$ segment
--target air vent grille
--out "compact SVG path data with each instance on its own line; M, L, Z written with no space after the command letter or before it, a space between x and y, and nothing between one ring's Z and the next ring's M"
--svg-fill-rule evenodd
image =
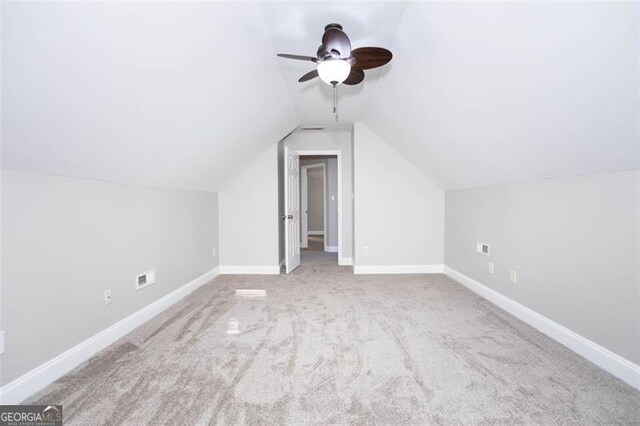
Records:
M147 271L136 276L136 289L141 289L155 283L155 269L154 269Z
M482 242L477 242L476 246L476 250L478 254L483 254L481 255L489 256L490 254L490 245Z

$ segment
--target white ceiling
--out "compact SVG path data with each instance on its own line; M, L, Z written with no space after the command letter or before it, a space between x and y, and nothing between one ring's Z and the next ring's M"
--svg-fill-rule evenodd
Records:
M46 3L4 3L3 8L3 168L109 180L154 186L200 190L217 190L239 169L297 126L298 122L282 73L278 69L273 46L259 6L254 4L171 3Z
M369 101L371 108L363 121L446 189L640 168L638 122L639 77L638 60L638 3L431 3L408 5L393 43L394 67L377 86Z
M275 53L314 54L326 23L341 22L355 47L374 45L392 49L395 58L388 66L366 72L365 84L340 88L341 127L361 120L445 188L451 188L638 168L638 4L588 3L312 3L87 3L3 3L3 168L93 178L155 186L216 191L251 159L299 125L333 125L330 87L317 79L301 84L296 80L313 65L275 57Z

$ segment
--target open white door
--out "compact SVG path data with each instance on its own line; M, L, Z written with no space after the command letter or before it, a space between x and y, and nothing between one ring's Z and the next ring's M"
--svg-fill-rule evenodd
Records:
M301 208L300 212L301 220L301 248L308 248L308 166L303 166L300 168L301 174L300 172L301 183L300 194Z
M285 173L285 269L287 274L300 265L300 202L299 198L300 190L300 176L299 155L294 152L290 152L289 148L285 147L286 168Z

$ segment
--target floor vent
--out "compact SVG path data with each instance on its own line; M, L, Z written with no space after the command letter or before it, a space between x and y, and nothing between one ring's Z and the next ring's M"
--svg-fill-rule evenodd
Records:
M268 295L267 294L266 290L262 289L236 289L235 294L236 292L236 298L264 298Z

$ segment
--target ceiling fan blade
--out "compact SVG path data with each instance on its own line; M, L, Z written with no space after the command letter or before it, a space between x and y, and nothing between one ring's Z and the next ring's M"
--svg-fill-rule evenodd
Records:
M350 73L346 80L342 84L349 85L356 85L360 83L364 80L365 75L363 70L354 69L352 68Z
M323 35L322 41L325 51L330 53L334 50L339 52L339 58L347 58L351 56L351 44L347 35L339 28L328 26Z
M298 81L300 82L304 82L310 80L319 76L317 69L309 72L302 76Z
M318 58L314 57L299 55L287 54L283 54L279 53L277 56L290 59L301 60L307 61L318 62Z
M389 50L378 47L364 47L355 49L350 54L357 59L357 63L352 66L352 68L363 70L379 67L391 61L393 55Z

